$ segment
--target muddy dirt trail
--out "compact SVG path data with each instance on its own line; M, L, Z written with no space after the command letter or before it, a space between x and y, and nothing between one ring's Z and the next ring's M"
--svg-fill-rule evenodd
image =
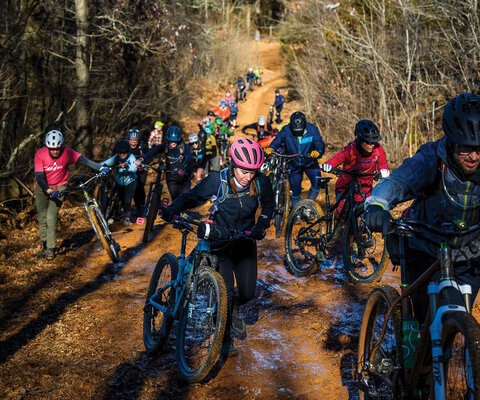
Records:
M142 323L144 298L154 265L162 253L169 251L176 254L179 248L179 234L157 218L153 240L146 245L141 243L142 226L114 227L114 237L121 245L122 260L113 266L93 236L81 208L67 203L61 212L60 230L61 254L52 262L38 262L33 256L38 235L35 225L30 225L20 231L15 230L0 242L0 285L2 291L0 313L0 399L60 399L64 400L105 399L324 399L356 399L357 395L353 381L356 345L362 307L372 285L352 285L347 282L340 268L331 265L320 269L313 276L299 279L287 273L283 265L284 239L276 239L272 227L259 246L259 267L257 297L249 303L244 315L247 323L248 338L237 342L239 357L220 361L207 380L201 384L187 385L178 380L174 352L174 331L161 357L153 359L145 354L142 339ZM264 85L248 95L247 102L240 105L239 126L255 122L260 114L266 114L273 99L274 88L285 85L278 44L260 43L260 62L264 68ZM295 103L285 105L284 120L294 111ZM397 280L389 267L383 282ZM195 244L193 234L189 242L190 248Z

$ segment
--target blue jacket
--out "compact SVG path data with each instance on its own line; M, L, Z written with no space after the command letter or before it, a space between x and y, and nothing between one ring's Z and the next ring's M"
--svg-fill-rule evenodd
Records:
M301 154L308 155L314 150L318 151L321 157L325 152L325 144L317 127L311 123L307 123L305 133L300 137L294 136L290 129L289 125L285 125L277 135L269 147L273 148L276 152L284 144L286 154ZM307 168L318 167L318 160L309 158L303 159L298 157L296 158L292 158L289 162L290 169Z
M117 153L100 164L106 166L114 168L115 172L114 178L117 184L121 186L126 186L132 182L137 180L137 166L133 164L136 158L131 152L128 156L125 161L126 167L124 168L120 167Z
M410 209L410 217L417 219L433 226L440 227L458 220L463 220L470 226L479 222L480 218L480 184L460 178L452 169L450 160L447 154L447 141L445 137L435 142L430 142L421 146L414 156L408 158L392 173L390 177L382 180L373 188L371 196L366 199L365 205L378 204L389 210L399 203L414 199ZM437 256L438 246L426 243L416 239L411 241L410 247L427 252L433 256ZM478 252L480 257L480 245L477 244ZM464 249L468 255L468 250Z

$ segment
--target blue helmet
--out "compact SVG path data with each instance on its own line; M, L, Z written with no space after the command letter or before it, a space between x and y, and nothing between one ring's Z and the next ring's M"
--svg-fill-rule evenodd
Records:
M174 125L169 127L166 132L166 140L170 142L181 142L182 140L181 129L177 126Z
M140 131L137 129L133 128L128 131L128 140L140 140Z

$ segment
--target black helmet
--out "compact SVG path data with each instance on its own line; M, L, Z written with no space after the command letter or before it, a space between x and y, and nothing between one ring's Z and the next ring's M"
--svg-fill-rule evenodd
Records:
M166 132L166 140L172 142L179 142L182 140L181 129L177 126L174 125L169 127Z
M295 112L291 115L290 120L289 126L294 136L302 136L306 128L307 121L305 116L302 112L296 111L298 112Z
M118 141L117 141L114 148L114 152L117 153L128 153L130 149L130 145L128 141L123 139Z
M371 143L375 143L381 141L382 139L381 135L377 126L371 121L364 119L366 120L361 120L356 123L354 133L356 137L363 141Z
M480 96L470 93L463 93L458 95L449 101L444 108L442 119L442 124L443 130L449 140L453 143L460 145L475 146L480 145Z

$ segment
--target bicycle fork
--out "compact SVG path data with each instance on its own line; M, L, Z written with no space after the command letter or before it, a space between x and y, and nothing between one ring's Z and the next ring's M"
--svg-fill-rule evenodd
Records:
M444 358L442 343L443 319L444 315L448 312L471 312L470 302L472 291L470 284L459 285L453 278L453 272L451 250L446 244L442 243L440 251L441 274L442 274L440 282L430 282L428 286L428 291L431 308L431 318L432 322L429 328L431 337L432 359L432 371L435 399L442 399L446 398L445 387L445 381ZM438 300L440 293L444 290L450 290L452 289L461 293L466 306L455 304L449 304L438 307Z

